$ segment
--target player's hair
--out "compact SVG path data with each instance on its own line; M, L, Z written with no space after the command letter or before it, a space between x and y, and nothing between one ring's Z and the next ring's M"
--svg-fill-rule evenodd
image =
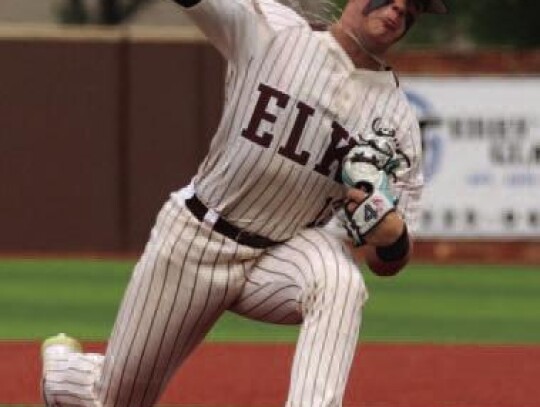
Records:
M325 29L334 22L341 13L341 8L337 5L335 1L329 0L278 0L278 1L294 10L313 26L316 28Z

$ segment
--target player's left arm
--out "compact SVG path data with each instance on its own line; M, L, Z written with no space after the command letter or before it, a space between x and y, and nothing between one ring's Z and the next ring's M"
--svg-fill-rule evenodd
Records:
M361 146L351 150L344 166L344 181L349 187L347 192L348 204L346 208L347 219L346 226L356 247L354 251L359 251L367 264L375 274L383 276L393 276L403 269L412 256L413 246L412 232L415 231L419 208L419 200L423 183L421 167L421 146L419 128L413 124L402 137L398 147L393 149L387 157L376 150L371 150L369 146ZM397 159L401 160L401 166L391 165ZM378 145L384 147L385 142Z

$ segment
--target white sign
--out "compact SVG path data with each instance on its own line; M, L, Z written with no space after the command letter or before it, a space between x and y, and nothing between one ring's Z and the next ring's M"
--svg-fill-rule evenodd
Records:
M436 238L461 237L465 238L486 237L505 238L540 237L540 78L524 77L450 77L446 78L408 77L402 79L402 85L412 103L416 107L423 131L424 143L424 170L426 179L422 203L423 211L420 219L418 236Z

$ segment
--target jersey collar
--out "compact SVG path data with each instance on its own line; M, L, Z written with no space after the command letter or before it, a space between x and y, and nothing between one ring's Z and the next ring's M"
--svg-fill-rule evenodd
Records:
M389 66L387 70L381 71L376 71L358 68L354 64L349 56L343 49L332 34L328 31L320 31L322 32L317 32L326 43L331 51L344 63L349 73L360 80L364 80L371 83L386 86L399 87L399 82L397 76Z

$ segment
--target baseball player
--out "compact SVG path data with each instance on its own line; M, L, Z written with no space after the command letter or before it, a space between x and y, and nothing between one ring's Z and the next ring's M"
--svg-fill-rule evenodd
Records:
M274 0L176 0L228 62L224 113L206 157L190 184L174 193L159 213L148 243L134 271L122 303L105 355L84 354L76 341L61 334L43 343L43 391L47 406L153 406L176 371L226 310L260 321L281 324L301 324L291 375L286 406L340 406L357 343L363 305L367 298L366 286L351 253L362 245L368 266L379 275L392 275L401 270L411 256L411 232L414 228L422 185L420 132L417 121L394 75L383 59L387 50L401 38L422 13L446 13L443 0L349 0L340 18L325 31L314 31L300 13Z

